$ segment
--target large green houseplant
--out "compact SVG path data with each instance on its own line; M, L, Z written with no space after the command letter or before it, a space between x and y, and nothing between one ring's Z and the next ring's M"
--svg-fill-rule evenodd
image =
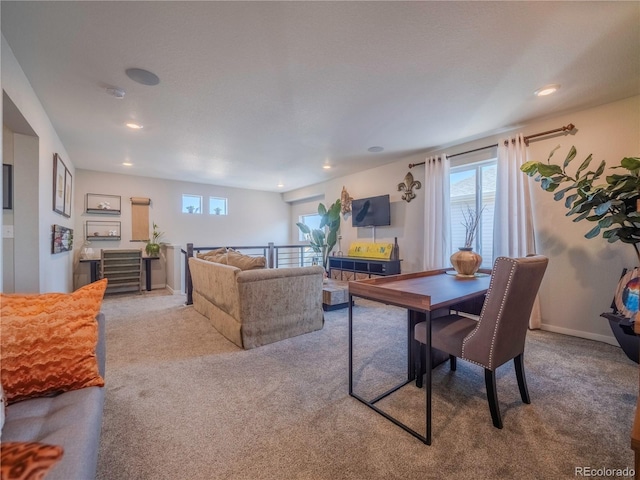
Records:
M337 242L337 235L340 225L341 202L339 198L327 209L323 203L319 204L317 212L322 217L318 229L310 229L305 223L297 222L296 224L300 230L305 236L314 252L321 255L323 268L327 269L329 255Z
M568 210L566 216L574 216L573 221L587 220L596 224L585 234L585 238L594 238L600 234L611 243L619 241L633 245L640 264L640 252L638 248L640 241L640 214L636 205L640 199L640 157L624 157L620 164L611 168L621 170L621 172L606 176L604 183L597 183L603 175L606 165L606 161L602 160L596 170L588 170L593 155L588 156L572 175L568 170L577 153L573 145L561 165L551 163L551 158L558 147L551 152L546 162L530 161L521 166L521 170L529 176L540 182L542 189L553 193L556 201L564 200L565 206Z

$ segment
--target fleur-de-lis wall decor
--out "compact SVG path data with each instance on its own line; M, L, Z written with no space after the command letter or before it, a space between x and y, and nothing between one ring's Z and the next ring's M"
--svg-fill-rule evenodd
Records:
M416 190L421 188L421 182L414 180L412 173L408 172L405 177L403 182L398 184L398 191L404 191L405 193L400 197L408 203L416 196L413 191L414 187Z

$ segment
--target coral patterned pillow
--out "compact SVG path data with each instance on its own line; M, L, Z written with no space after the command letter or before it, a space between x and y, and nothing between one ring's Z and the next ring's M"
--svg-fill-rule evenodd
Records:
M33 442L7 442L0 445L0 478L3 480L40 480L44 478L47 473L63 456L63 450L60 446L49 445Z
M104 381L99 373L95 351L98 335L96 316L99 312L108 280L104 279L83 287L70 294L55 293L41 294L0 294L0 380L5 392L8 404L34 396L40 396L92 386L104 386Z

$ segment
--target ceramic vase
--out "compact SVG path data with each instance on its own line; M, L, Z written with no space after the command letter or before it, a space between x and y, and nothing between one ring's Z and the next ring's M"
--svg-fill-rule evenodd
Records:
M480 267L482 260L482 256L473 251L471 247L461 247L458 252L455 252L450 258L451 263L456 271L458 276L465 277L473 277Z

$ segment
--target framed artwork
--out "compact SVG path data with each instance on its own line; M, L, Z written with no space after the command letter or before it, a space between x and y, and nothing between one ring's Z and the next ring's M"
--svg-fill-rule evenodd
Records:
M54 152L53 184L53 211L62 215L65 215L65 190L66 166L58 154Z
M55 254L65 252L72 250L73 244L73 230L59 225L53 225L52 230L52 254Z
M13 186L12 165L8 164L3 164L2 179L3 177L3 209L9 209L9 210L13 208Z
M72 175L68 169L66 169L65 176L65 188L64 211L64 216L71 217L72 197Z

